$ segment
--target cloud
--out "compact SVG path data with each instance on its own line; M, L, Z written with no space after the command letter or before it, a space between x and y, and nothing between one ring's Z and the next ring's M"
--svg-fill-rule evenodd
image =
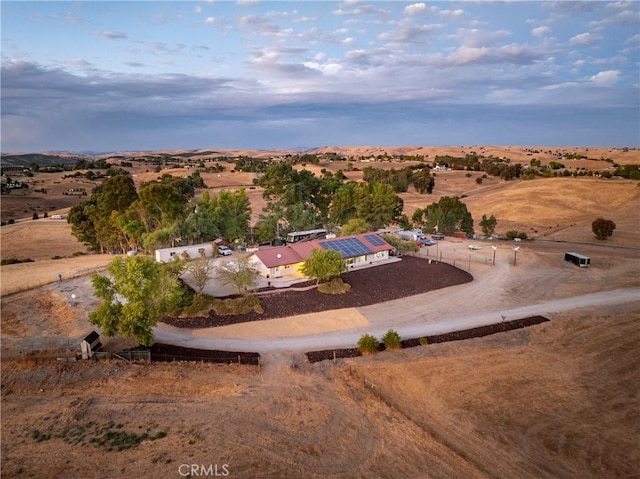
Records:
M386 42L398 44L414 44L427 42L435 37L435 32L439 27L436 25L429 24L417 25L412 22L402 21L395 30L383 32L378 35L378 38Z
M543 38L549 34L551 30L550 27L546 26L542 26L534 28L531 31L532 35L538 38Z
M215 17L209 16L211 17L207 17L204 21L205 24L214 24L218 21L217 20Z
M508 31L503 29L497 30L487 30L475 28L470 29L466 28L461 28L456 30L455 37L459 42L461 46L470 47L489 47L498 44L503 40L512 34Z
M457 10L442 10L438 12L438 16L444 18L454 18L452 19L461 18L465 14L464 10L460 9L455 9Z
M199 14L202 12L202 7L200 5L196 5L194 9L194 13Z
M341 8L334 10L332 13L337 16L353 16L374 15L386 17L391 13L387 10L380 9L372 5L362 5L359 3L354 3L355 7L351 9L347 9ZM344 6L350 6L349 4Z
M102 38L113 40L116 39L126 39L128 35L124 32L123 32L122 32L100 31L102 32L98 32L98 36Z
M569 43L572 45L589 45L594 43L599 39L596 35L586 32L574 36L570 38Z
M408 15L414 15L426 13L427 8L425 4L423 3L414 3L416 4L409 5L404 8L404 13Z
M616 70L611 70L607 71L602 71L590 77L590 81L599 86L605 86L603 87L613 86L618 80L620 76L620 71Z
M92 64L86 60L82 58L72 58L64 62L68 65L73 67L86 68L93 68Z

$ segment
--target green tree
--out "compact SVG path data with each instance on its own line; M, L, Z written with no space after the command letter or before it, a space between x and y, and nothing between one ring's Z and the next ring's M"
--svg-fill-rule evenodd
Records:
M425 168L413 174L412 179L414 186L417 192L422 194L426 193L428 194L432 194L435 183L435 178L430 174L430 170L427 168Z
M328 249L314 248L302 267L302 273L311 278L316 278L317 284L321 281L328 281L339 276L346 271L346 264L340 252Z
M484 235L488 237L494 235L495 229L497 222L496 218L492 215L488 218L483 214L480 224Z
M355 235L365 233L371 231L371 227L369 225L364 219L356 218L351 218L347 223L342 226L340 233L341 236Z
M436 230L443 233L452 233L456 231L463 231L471 236L474 232L473 225L473 219L465 204L457 197L452 197L444 196L437 203L433 203L422 209L417 209L414 213L412 218L414 222L427 231L432 232Z
M114 258L107 268L110 277L99 275L92 276L92 282L96 296L103 300L99 308L89 314L89 322L102 328L104 335L109 336L119 334L126 338L135 337L141 344L149 346L154 342L152 330L164 314L175 309L181 303L182 293L178 278L179 265L158 263L144 256L123 257Z
M246 296L249 292L248 290L255 285L258 273L250 262L248 257L244 257L236 260L227 262L216 269L216 276L222 284L227 284L235 286L240 294Z
M284 218L288 225L285 232L310 230L323 227L322 221L315 209L304 203L300 202L289 206L284 213Z
M119 227L116 221L120 214L124 213L138 198L133 180L129 175L117 175L108 178L99 186L94 189L90 199L72 207L67 220L72 226L72 234L92 250L104 252L113 249L123 249L127 242L127 238Z
M235 191L222 190L219 194L210 196L206 192L203 196L202 200L199 204L199 208L205 208L213 222L216 226L220 235L231 242L245 239L249 229L249 223L251 212L250 201L244 189L240 189Z
M208 208L203 206L206 202L203 194L203 202L199 203L194 209L177 227L178 233L181 238L189 244L199 243L212 240L220 236L220 230L213 216ZM204 193L208 198L208 192Z
M616 223L611 220L606 219L602 218L598 218L592 222L592 230L598 240L605 240L612 235L616 227Z
M161 226L165 227L178 221L183 216L188 199L183 195L179 189L169 184L152 182L144 185L139 189L138 194L142 208L143 215L142 219L149 233Z

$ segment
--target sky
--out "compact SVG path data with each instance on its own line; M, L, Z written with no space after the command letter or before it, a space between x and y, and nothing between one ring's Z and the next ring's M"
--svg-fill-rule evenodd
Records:
M357 145L507 145L640 147L640 2L546 1L531 2L291 1L69 1L1 1L1 151L91 151L95 152L214 148L304 148Z

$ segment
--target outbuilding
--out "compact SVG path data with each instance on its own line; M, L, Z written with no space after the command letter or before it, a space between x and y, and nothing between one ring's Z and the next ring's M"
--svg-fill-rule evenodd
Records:
M565 261L571 262L580 267L590 267L590 257L578 253L572 252L566 252L564 257Z
M155 250L155 258L156 262L161 262L165 263L174 260L175 257L181 257L198 258L203 252L206 257L213 256L215 240L214 242L168 248L164 248Z
M94 353L100 350L102 346L99 340L99 334L95 331L93 331L83 339L80 344L80 350L82 359L88 359L92 358Z

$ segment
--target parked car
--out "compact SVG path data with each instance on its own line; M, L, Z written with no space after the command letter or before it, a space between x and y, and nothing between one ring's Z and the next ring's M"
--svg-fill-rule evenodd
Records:
M219 254L225 256L233 254L232 253L232 249L227 246L223 245L219 245L221 246L218 246L218 250Z
M429 246L437 244L437 241L430 239L425 238L420 241L423 247L424 246Z
M469 249L474 250L480 250L481 248L481 246L473 244L472 244L468 246Z

